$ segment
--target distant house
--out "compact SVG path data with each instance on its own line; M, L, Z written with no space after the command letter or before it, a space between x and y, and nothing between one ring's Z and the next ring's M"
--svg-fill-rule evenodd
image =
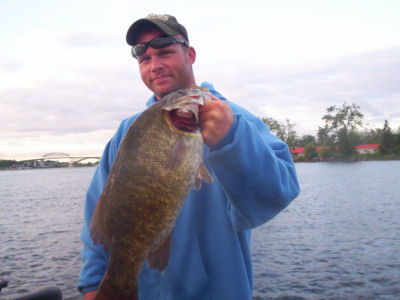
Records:
M356 146L356 149L359 154L375 153L378 152L379 148L379 144L362 144L364 145L360 145ZM292 153L293 158L296 158L304 156L305 152L305 148L303 147L290 147L291 155ZM323 149L329 149L329 147L327 146L316 146L316 150L318 153ZM337 149L339 147L335 146L336 150Z
M324 149L328 149L331 147L327 146L316 146L316 150L318 153L322 150ZM335 148L337 148L336 146Z
M378 152L379 148L379 144L366 144L362 145L356 146L356 149L359 154L375 153Z
M293 157L300 157L305 155L305 147L291 147L290 150ZM316 150L318 153L323 149L329 149L329 146L316 146Z
M304 147L292 147L290 148L292 156L295 157L299 157L304 156Z

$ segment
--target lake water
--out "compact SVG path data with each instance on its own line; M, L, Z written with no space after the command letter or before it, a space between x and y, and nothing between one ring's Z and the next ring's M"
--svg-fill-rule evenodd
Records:
M296 163L302 193L287 209L270 222L254 230L252 242L254 269L254 300L271 299L400 299L400 161L382 162L332 163ZM0 276L9 280L9 286L0 293L0 299L12 299L18 295L45 286L57 286L62 289L64 299L80 299L76 284L80 266L80 253L81 245L79 240L84 196L95 168L64 168L11 171L0 171Z

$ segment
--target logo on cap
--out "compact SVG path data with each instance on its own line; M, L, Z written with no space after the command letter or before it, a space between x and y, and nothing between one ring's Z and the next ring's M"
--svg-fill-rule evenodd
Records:
M169 19L169 17L165 15L153 14L149 14L147 17L147 19L156 21L167 22Z

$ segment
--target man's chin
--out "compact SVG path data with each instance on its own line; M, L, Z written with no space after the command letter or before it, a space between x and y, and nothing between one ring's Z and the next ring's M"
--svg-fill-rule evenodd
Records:
M158 100L172 92L182 89L190 87L185 85L179 84L172 82L163 82L161 85L161 83L153 85L153 87L152 91L156 94Z
M163 86L161 87L156 87L154 90L155 93L158 99L160 99L170 93L180 89L174 86Z

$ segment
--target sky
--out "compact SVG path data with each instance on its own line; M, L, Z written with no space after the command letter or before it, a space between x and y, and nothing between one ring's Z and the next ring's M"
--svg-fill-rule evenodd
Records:
M126 31L134 21L151 13L164 13L174 15L188 30L190 43L196 49L197 55L194 70L197 83L210 81L222 95L260 117L270 117L284 123L287 118L294 124L298 137L307 134L315 135L329 106L356 103L364 115L364 128L382 128L386 119L395 131L400 125L400 1L396 0L248 0L244 1L224 0L185 1L167 0L145 1L117 0L0 0L0 159L20 159L35 158L51 152L63 152L72 155L100 155L122 120L144 109L146 101L152 94L141 81L136 60L130 56L130 49L125 40Z

